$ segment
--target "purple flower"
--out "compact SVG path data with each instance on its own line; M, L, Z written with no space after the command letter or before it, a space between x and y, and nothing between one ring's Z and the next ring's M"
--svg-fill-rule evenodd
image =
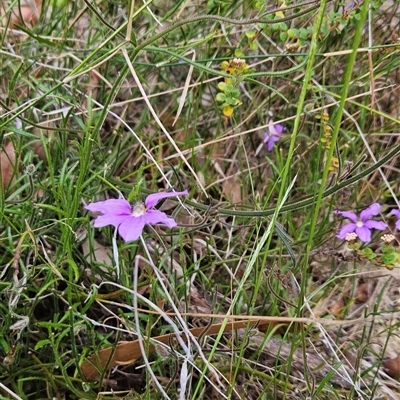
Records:
M273 121L270 121L268 126L268 130L267 131L263 133L263 140L267 147L267 150L270 151L272 150L276 142L280 140L281 138L281 134L283 133L284 129L283 125L279 124L273 124Z
M398 218L395 224L395 226L399 231L400 229L400 210L397 210L393 209L390 214L394 215Z
M351 9L361 5L363 1L361 0L362 1L354 2L356 1L351 1L344 7L346 11L352 10Z
M162 192L151 194L146 198L144 203L136 203L132 208L128 201L124 199L113 199L92 203L84 207L89 211L102 214L97 216L94 222L94 227L98 228L111 225L117 228L120 235L126 242L137 240L140 236L144 228L145 224L155 224L160 223L165 225L170 228L177 226L177 224L173 218L169 217L163 212L158 210L152 209L160 200L169 197L188 195L187 190L180 192Z
M356 214L352 212L340 211L335 211L333 212L351 220L352 222L345 225L341 228L339 232L336 236L341 239L345 239L347 234L355 232L362 242L367 242L371 241L371 230L374 229L383 230L387 228L387 224L383 222L371 220L370 218L379 214L380 209L381 205L377 203L374 203L360 213L359 219Z

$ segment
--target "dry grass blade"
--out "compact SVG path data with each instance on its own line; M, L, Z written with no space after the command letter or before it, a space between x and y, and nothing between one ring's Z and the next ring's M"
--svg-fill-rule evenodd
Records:
M192 63L189 67L189 69L188 74L184 85L181 97L180 97L178 110L175 118L172 124L172 126L174 126L180 115L184 106L189 87L194 67ZM196 60L195 59L195 52L193 49L192 53L193 51L192 61Z

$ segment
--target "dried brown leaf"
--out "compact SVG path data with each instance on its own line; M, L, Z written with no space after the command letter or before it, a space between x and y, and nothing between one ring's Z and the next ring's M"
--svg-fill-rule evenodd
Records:
M81 368L84 375L87 380L97 380L106 367L110 369L120 365L130 365L135 363L142 355L138 340L133 341L120 341L115 347L103 349L90 357L82 363ZM195 337L206 335L213 335L219 333L222 327L221 322L210 326L190 329L191 334ZM258 325L260 321L247 321L237 321L227 324L224 329L225 332L246 328L254 327ZM160 343L168 344L175 339L175 334L167 334L151 338ZM156 350L156 346L150 343L146 348L148 356ZM182 339L185 340L186 336L182 334ZM263 325L265 322L261 322Z
M19 25L23 25L32 26L36 25L41 12L42 4L42 0L27 0L20 2L23 4L17 5L13 8L11 12L10 27L15 28ZM7 23L7 17L5 16L1 19L1 23L4 27ZM0 6L0 14L5 15L4 8Z
M332 315L333 315L337 318L342 316L345 304L343 298L338 298L340 299L337 299L330 305L328 309Z
M241 185L239 180L232 176L231 176L224 181L223 186L223 193L232 204L237 204L242 202L241 189Z
M357 304L362 303L364 303L368 301L372 293L370 285L368 282L362 282L364 283L360 283L355 294L354 299Z
M396 379L400 379L400 353L397 357L387 360L383 361L382 365L386 373L390 376Z
M107 247L102 245L95 240L94 239L91 248L90 241L87 237L86 239L82 244L82 250L85 257L87 257L91 254L93 256L94 260L98 262L109 266L113 266L112 258L113 258L111 249Z
M9 142L3 149L0 153L0 168L1 172L2 182L3 189L5 189L9 186L11 182L13 177L16 160L15 149L12 142Z

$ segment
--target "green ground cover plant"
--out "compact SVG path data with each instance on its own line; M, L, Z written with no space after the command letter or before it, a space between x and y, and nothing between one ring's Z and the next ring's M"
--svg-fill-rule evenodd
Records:
M242 0L67 1L16 0L0 2L0 369L0 399L398 399L400 395L400 289L400 204L398 200L400 97L400 6L397 1L299 0L274 1Z

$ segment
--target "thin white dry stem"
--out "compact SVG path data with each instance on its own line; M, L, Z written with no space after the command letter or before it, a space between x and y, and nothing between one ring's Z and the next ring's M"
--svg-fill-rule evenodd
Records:
M4 384L0 382L0 387L16 400L24 400L16 394L4 385Z
M129 17L127 19L127 29L125 39L126 41L130 41L132 34L133 21L134 11L135 0L131 0L130 5L129 13Z
M146 6L146 8L155 21L162 27L163 27L163 24L159 21L151 10L149 6ZM144 5L145 3L146 5L146 2L144 1L146 0L142 0ZM147 3L148 4L152 3L153 1L154 0L150 1L148 2L150 3Z
M183 154L175 142L162 123L157 114L152 106L140 81L133 66L127 53L126 48L122 48L122 51L131 73L151 113L153 117L172 145L177 152L177 153L192 174L200 188L201 188L207 199L209 197L202 184L200 180L190 164L187 160L183 155Z
M248 171L251 167L250 164L251 164L249 160L248 153L246 150L246 147L244 143L243 136L240 136L239 138L239 142L243 149L243 154L245 158L246 164ZM249 174L248 181L249 184L251 189L251 192L253 195L254 196L255 191L253 179L253 175L251 174ZM236 157L236 152L235 155Z
M375 100L375 82L373 70L372 50L373 42L373 36L372 38L373 32L372 26L373 24L373 13L372 6L373 5L369 4L368 17L368 62L370 69L370 86L371 104L371 108L374 108Z
M382 45L382 47L379 47L375 46L375 48L369 48L371 47L365 48L360 48L356 49L357 53L361 53L373 51L381 51L383 47L384 48L388 48L393 47L393 48L398 47L398 44L391 44L387 45ZM324 53L323 56L326 57L334 57L351 54L353 50L339 50L341 51L330 52Z
M182 93L180 97L178 110L174 120L172 124L172 126L174 126L180 115L184 106L188 91L194 68L194 64L190 64L188 74L186 78ZM195 61L196 53L194 49L184 55L187 55L193 53L192 60L193 61Z
M185 400L186 396L186 388L191 385L190 384L190 378L191 374L189 374L188 369L188 365L187 359L184 359L183 363L181 364L180 381L180 385L179 400Z
M117 278L119 281L120 274L119 255L118 247L117 242L117 238L118 228L115 228L112 240L113 253L113 257L115 264L117 274Z
M136 332L132 332L132 330L125 329L120 327L120 326L117 327L112 325L108 325L104 323L101 323L85 315L82 315L81 318L89 322L94 326L110 329L114 331L125 333L132 335L132 334L136 334ZM97 302L101 307L105 309L108 314L110 311L109 309L105 307L102 303L97 301ZM109 302L110 306L114 304L114 302Z

